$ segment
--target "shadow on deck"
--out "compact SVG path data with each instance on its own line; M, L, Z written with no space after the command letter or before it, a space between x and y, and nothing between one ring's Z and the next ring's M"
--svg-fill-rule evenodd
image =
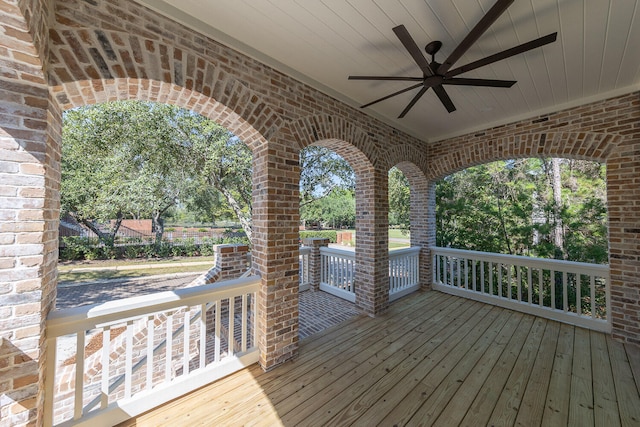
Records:
M261 425L310 426L333 425L383 426L404 425L581 425L640 425L640 348L613 341L608 335L432 291L413 294L392 304L387 313L375 318L359 315L301 341L299 355L296 359L266 373L256 366L238 372L122 424L126 426Z

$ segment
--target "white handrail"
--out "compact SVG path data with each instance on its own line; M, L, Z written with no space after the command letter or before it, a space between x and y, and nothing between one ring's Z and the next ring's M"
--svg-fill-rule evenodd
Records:
M412 247L389 251L389 300L393 301L419 289L420 285L419 275L420 271L419 258L421 247Z
M320 247L321 267L320 289L351 302L355 302L355 290L354 286L355 272L355 252L351 251L327 247Z
M321 247L320 251L321 257L321 270L320 289L355 303L355 265L356 255L354 251L328 247ZM419 289L420 285L420 262L419 262L421 247L412 247L389 251L389 300L393 301Z
M311 247L303 246L299 248L299 254L300 272L299 270L300 291L308 290L311 284L310 267L310 263Z
M596 330L607 332L611 330L610 307L609 266L594 264L471 251L447 248L433 247L431 250L433 258L432 268L434 289L467 297L548 318Z
M45 401L45 425L68 425L92 422L115 424L244 367L257 362L258 356L255 322L256 298L260 283L258 275L245 278L131 298L99 304L51 312L47 322L48 357L46 391L52 398ZM75 360L62 366L56 359L59 338L70 335L75 337L77 352ZM92 342L101 344L95 353L91 353Z

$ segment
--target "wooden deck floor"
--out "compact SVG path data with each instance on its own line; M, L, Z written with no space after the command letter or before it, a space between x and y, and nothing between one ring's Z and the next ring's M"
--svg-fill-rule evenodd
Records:
M640 426L640 349L613 341L606 335L435 292L422 292L393 303L387 314L376 318L360 316L302 341L298 359L264 374L257 366L239 372L123 424L127 426L231 426L250 425L319 426L352 425L362 426L427 425L453 426L457 425L592 426Z

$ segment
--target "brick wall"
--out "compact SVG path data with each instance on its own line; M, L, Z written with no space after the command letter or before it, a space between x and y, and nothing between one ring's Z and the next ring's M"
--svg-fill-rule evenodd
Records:
M53 303L56 276L59 163L59 110L51 104L41 59L47 43L46 6L44 2L33 2L0 1L1 66L0 71L0 379L0 418L3 424L18 426L35 422L42 407L45 357L44 338L44 321ZM33 18L28 21L24 20L24 13Z

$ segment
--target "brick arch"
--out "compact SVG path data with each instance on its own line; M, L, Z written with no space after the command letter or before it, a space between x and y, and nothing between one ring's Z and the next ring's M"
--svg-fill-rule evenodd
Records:
M422 169L414 163L410 161L403 161L392 166L399 169L406 177L409 182L410 186L414 186L417 187L423 185L427 185L421 183L426 183L427 179Z
M449 143L446 150L438 150L438 154L429 158L430 165L428 176L429 180L437 180L458 171L463 170L469 167L494 161L518 158L541 157L557 157L605 162L620 143L625 140L625 136L608 133L584 132L542 132L540 133L505 136L498 138L486 140L475 138L469 143L458 145Z
M263 94L249 88L245 82L238 79L224 62L212 56L206 56L209 52L195 45L189 46L180 45L173 40L166 41L148 34L144 36L132 34L121 29L113 30L93 28L67 28L59 22L58 27L50 31L52 42L50 53L52 64L49 74L49 81L54 97L63 109L99 102L127 99L147 100L174 104L197 112L221 124L243 139L253 149L251 141L258 139L257 134L267 139L282 125L283 120Z
M250 94L248 89L242 90L242 85L236 85L240 95L233 100L236 104L228 106L202 93L169 83L139 79L113 79L109 80L79 81L66 83L52 88L54 96L60 106L64 110L86 105L122 100L137 100L173 104L200 114L223 126L243 140L252 151L266 140L265 134L272 135L275 124L279 123L280 119L272 109L264 103L249 104L255 108L240 109L237 103L248 97L258 97ZM259 110L258 118L253 114ZM251 121L244 118L249 117Z
M388 149L384 152L383 157L387 164L387 168L388 170L395 166L401 169L405 175L412 174L424 175L424 173L415 169L416 168L421 169L424 171L428 170L428 160L426 142L422 145L407 144L397 145L390 145Z
M370 137L365 131L341 118L326 115L308 117L292 122L288 126L301 149L311 145L319 145L330 149L344 158L352 167L357 174L364 168L370 168L379 162L378 151Z

